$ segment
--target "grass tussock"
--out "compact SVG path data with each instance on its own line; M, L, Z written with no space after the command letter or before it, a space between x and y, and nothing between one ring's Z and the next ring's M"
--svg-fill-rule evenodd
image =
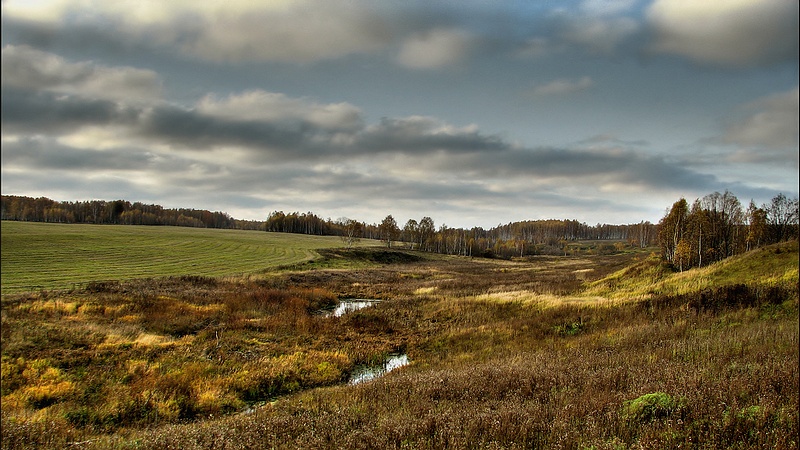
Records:
M750 255L708 272L675 274L637 254L606 256L511 262L470 261L466 259L404 260L367 269L287 271L259 280L237 281L208 278L174 278L98 285L80 292L29 294L2 299L2 448L62 448L79 444L83 448L509 448L615 449L620 448L797 448L800 395L797 246L779 252ZM344 382L357 365L377 362L398 350L407 353L412 364L367 383L351 386ZM315 314L341 297L383 298L377 305L335 319ZM715 281L670 290L693 276ZM616 289L633 296L626 301L611 301ZM743 279L744 266L762 272Z

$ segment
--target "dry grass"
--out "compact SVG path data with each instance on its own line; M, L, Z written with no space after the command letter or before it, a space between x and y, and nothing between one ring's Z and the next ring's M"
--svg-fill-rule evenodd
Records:
M631 293L656 276L662 285L687 283L686 274L670 274L645 259L620 272L637 254L509 262L473 261L464 258L406 259L369 268L290 271L247 281L183 278L114 283L71 294L33 294L3 299L2 448L38 447L61 448L77 443L89 448L797 448L799 396L797 254L792 257L767 266L777 277L765 276L743 284L712 284L670 293L651 293L641 300L616 298L611 284ZM397 350L408 354L412 364L364 385L349 386L342 383L357 364L377 361ZM381 298L388 301L340 318L323 318L312 313L339 297ZM702 273L702 279L723 280L719 273ZM737 264L758 270L746 257ZM724 266L735 279L738 265ZM242 415L249 404L264 405Z

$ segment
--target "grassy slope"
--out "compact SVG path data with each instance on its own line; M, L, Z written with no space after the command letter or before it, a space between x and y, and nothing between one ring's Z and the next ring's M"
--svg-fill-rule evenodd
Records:
M780 286L787 288L797 287L798 280L798 241L791 241L760 248L719 262L705 267L676 273L663 265L655 255L590 284L584 294L614 300L633 300L650 298L655 295L680 295L692 293L706 288L745 284L761 287Z
M250 231L164 227L52 224L2 221L2 294L29 290L69 288L74 284L100 280L114 280L181 275L220 276L255 272L284 265L300 263L318 257L317 249L342 246L339 237L324 237Z

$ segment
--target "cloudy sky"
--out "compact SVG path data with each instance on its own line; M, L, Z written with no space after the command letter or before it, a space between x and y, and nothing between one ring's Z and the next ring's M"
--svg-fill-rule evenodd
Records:
M374 223L391 213L400 224L425 216L452 227L492 226L511 221L554 218L575 219L591 224L658 221L673 202L728 189L744 202L764 203L779 192L798 196L798 0L745 0L445 1L301 0L295 1L3 0L2 5L2 194L44 196L57 200L122 199L162 205L224 211L237 218L264 220L272 210L313 212L324 218L348 217Z

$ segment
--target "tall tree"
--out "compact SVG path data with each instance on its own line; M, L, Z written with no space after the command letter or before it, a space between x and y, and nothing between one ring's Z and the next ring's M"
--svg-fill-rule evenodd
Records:
M686 221L688 214L688 206L685 198L682 198L674 203L671 208L660 222L659 241L663 251L663 255L666 260L674 264L676 260L676 253L678 245L683 238L686 228Z
M707 211L702 208L702 204L699 200L695 200L687 217L687 234L686 239L688 247L688 255L686 262L688 266L701 266L704 264L703 257L704 253L707 252L707 248L709 240L708 235L709 234L710 222Z
M771 204L766 207L768 223L771 229L771 233L775 242L787 240L796 237L796 231L793 232L792 228L796 228L798 221L798 198L791 199L787 198L782 192L772 199Z
M710 236L710 251L715 261L721 260L739 252L744 248L744 236L740 233L744 220L744 214L739 201L732 193L727 190L723 193L715 192L702 198L702 204L708 215L711 231Z
M388 215L381 223L378 227L381 240L385 242L388 248L391 248L392 242L398 238L400 231L396 221L392 216L393 215Z
M406 223L403 229L403 239L411 243L411 249L413 250L419 239L419 226L418 222L414 219L409 219Z
M749 250L755 248L760 247L766 238L767 234L767 212L765 209L757 207L754 201L751 200L748 208L746 214L748 224L748 228L746 240L746 249Z
M427 216L423 217L419 223L419 244L420 249L427 250L431 250L431 245L435 236L436 231L433 219Z

